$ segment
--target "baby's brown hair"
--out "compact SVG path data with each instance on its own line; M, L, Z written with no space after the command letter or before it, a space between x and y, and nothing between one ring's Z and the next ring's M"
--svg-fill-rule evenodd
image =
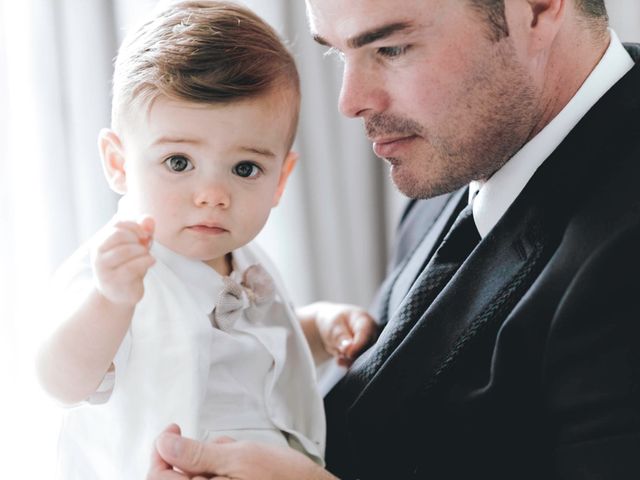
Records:
M181 1L170 5L125 38L116 59L113 81L112 126L117 132L121 127L123 119L133 110L150 106L155 98L162 95L172 99L214 104L227 103L256 97L278 91L289 91L293 117L291 143L295 134L300 100L299 78L294 59L273 28L248 9L227 1Z

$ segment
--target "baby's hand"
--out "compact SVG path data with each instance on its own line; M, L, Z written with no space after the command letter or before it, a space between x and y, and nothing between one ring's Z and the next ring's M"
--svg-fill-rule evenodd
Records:
M131 221L118 221L107 226L102 240L92 251L91 258L98 291L108 300L114 303L133 306L139 302L144 293L143 280L147 271L156 262L149 252L156 222L150 217L145 217L138 223Z
M336 358L338 363L343 366L350 366L353 362L375 339L377 335L378 327L372 317L363 309L354 305L325 302L317 302L298 309L298 315L302 318L314 318L317 331L325 349L328 353Z

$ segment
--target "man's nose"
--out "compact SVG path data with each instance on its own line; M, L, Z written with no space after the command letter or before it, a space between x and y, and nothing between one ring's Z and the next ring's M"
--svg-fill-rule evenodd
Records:
M223 182L218 180L216 181L208 181L200 185L194 196L194 203L198 206L205 206L227 208L230 204L230 188Z
M385 88L383 79L373 71L368 70L356 65L351 65L345 62L341 90L339 100L339 109L342 114L350 118L360 117L364 117L372 113L379 113L386 110L388 106L389 98Z

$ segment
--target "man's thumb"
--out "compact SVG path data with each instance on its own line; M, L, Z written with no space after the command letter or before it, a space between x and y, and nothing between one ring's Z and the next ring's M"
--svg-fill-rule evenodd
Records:
M156 447L162 458L171 463L182 456L185 448L183 438L179 435L171 433L163 433L156 439Z
M186 472L197 474L215 474L213 458L206 454L207 447L212 449L213 445L209 445L205 447L203 443L171 433L165 432L159 436L156 442L156 449L164 461Z

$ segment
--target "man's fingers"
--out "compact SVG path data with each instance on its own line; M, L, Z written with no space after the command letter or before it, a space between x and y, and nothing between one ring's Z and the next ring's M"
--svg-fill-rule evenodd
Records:
M225 458L221 451L229 446L222 444L211 443L206 445L200 442L171 433L165 431L156 441L156 447L159 454L164 461L184 471L194 474L214 474L218 471L220 471Z
M181 430L180 426L174 423L173 423L169 425L168 425L162 433L172 433L180 435L181 434Z
M181 473L171 469L169 470L159 471L149 470L146 480L189 480L189 477Z
M186 478L178 476L171 475L171 472L181 475L179 473L173 471L173 467L162 458L154 446L151 457L151 465L148 474L148 480L163 479L169 480L172 478ZM171 424L163 431L170 433L180 434L180 430L179 426L175 424Z
M233 438L226 436L222 436L214 439L209 443L212 443L223 444L236 442L237 441Z

